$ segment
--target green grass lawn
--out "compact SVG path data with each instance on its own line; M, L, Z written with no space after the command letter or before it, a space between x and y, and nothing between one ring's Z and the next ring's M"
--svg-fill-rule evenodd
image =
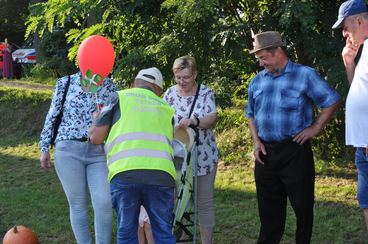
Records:
M37 138L32 138L20 140L16 138L2 138L0 142L0 233L2 237L7 230L16 224L22 224L31 227L38 235L41 243L75 243L70 227L68 213L68 205L55 171L44 172L39 167L38 157ZM228 166L220 163L216 181L216 187L215 196L217 224L215 230L215 243L255 243L259 227L255 189L252 167L248 165ZM331 176L318 176L316 186L315 222L312 243L367 243L368 237L365 230L362 212L357 207L355 196L356 189L355 176L352 170L347 169L345 175L339 177ZM282 243L293 243L295 228L295 218L290 207L284 239Z
M41 244L68 244L75 243L69 222L68 204L54 169L47 172L42 171L39 166L39 151L37 146L38 138L50 102L51 90L34 90L0 87L0 239L14 224L23 224L33 229L39 237ZM230 244L255 243L260 226L259 222L251 153L251 139L242 116L243 110L221 111L216 137L222 153L222 160L219 164L215 185L216 222L214 244ZM326 162L316 159L316 168L317 174L316 187L315 219L312 239L312 243L318 244L323 243L329 244L368 243L368 236L365 228L362 211L357 207L356 194L356 176L353 162ZM294 243L295 219L292 209L289 205L285 233L282 243ZM91 222L91 231L93 227Z

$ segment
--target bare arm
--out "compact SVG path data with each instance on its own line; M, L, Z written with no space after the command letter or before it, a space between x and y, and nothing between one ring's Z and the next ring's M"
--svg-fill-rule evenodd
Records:
M110 110L103 112L99 109L95 110L92 115L92 119L93 121L92 126L88 131L89 137L89 141L93 144L99 144L103 143L106 139L109 133L110 128L110 124L97 124L96 126L96 121L97 121L102 118L100 117L106 115L107 112L110 111Z
M324 128L331 118L333 114L338 107L340 103L341 102L336 102L336 103L332 105L329 107L321 109L321 111L319 115L314 124L309 127L306 128L302 131L297 134L293 137L293 141L302 144L309 139L319 134L323 128Z
M342 57L346 71L349 84L351 84L353 79L356 66L355 59L356 56L359 50L359 45L355 44L352 43L349 38L347 38L345 47L343 49L342 53Z
M262 153L264 155L268 154L267 153L265 148L258 135L258 132L256 127L255 122L253 118L249 118L249 125L251 134L253 139L254 147L254 155L256 159L256 161L262 164L264 164L264 163L260 158L260 153Z
M204 129L207 129L212 128L216 125L217 121L217 113L212 113L200 118L199 119L199 123L197 127ZM193 118L189 118L191 119L182 119L179 123L179 127L186 128L191 125L197 126L197 119Z
M198 127L200 128L207 129L215 127L215 126L217 122L217 113L212 113L200 118L199 117L199 122Z
M109 131L109 125L99 126L93 125L89 130L89 138L91 143L94 144L100 144L104 142L108 135Z

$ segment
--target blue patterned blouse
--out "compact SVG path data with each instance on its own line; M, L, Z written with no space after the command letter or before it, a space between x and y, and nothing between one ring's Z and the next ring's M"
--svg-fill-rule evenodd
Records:
M56 138L55 143L62 140L79 139L79 138L88 137L88 130L92 124L92 114L96 109L96 104L103 105L107 104L108 101L111 94L116 91L116 87L113 83L111 79L107 78L97 90L97 96L93 93L84 91L81 86L80 81L80 72L79 72L70 76L70 83L64 105L62 120L58 129L58 133ZM45 152L49 151L50 143L53 132L54 125L52 121L58 115L61 108L61 103L68 78L67 76L57 79L56 85L53 94L51 105L45 120L44 128L41 133L39 145L41 152Z

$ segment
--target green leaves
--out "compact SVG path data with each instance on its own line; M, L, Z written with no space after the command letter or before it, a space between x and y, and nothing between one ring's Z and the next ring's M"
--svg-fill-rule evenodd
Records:
M98 85L103 79L102 78L102 75L101 77L98 73L94 78L94 83L95 81Z
M345 75L333 75L341 69L340 51L342 47L341 40L333 36L330 27L336 16L339 4L322 1L310 0L297 1L293 0L240 0L236 1L230 0L141 0L137 1L125 0L85 0L81 1L67 0L50 0L44 3L32 5L27 24L27 36L37 29L41 34L45 31L50 31L55 25L63 27L66 33L69 59L75 61L79 45L86 38L95 34L100 34L109 38L113 43L117 57L113 73L114 78L124 85L132 81L139 69L155 66L161 70L165 79L165 88L175 83L172 79L172 63L177 57L190 54L196 58L198 70L198 81L219 87L219 91L237 95L241 93L241 98L247 96L244 84L248 84L251 74L260 69L253 56L248 53L252 46L251 29L256 33L268 30L279 30L289 46L291 58L296 61L313 67L325 73L332 83L345 79Z
M86 73L87 78L90 79L92 78L93 74L91 70L89 68Z
M81 84L86 92L87 91L94 93L97 93L98 87L103 80L102 76L98 74L93 74L92 70L88 69L85 76L82 77Z

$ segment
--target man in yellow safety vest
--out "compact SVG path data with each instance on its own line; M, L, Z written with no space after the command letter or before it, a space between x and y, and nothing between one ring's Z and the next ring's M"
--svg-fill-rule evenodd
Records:
M174 200L174 192L176 172L173 162L173 150L171 144L173 137L173 126L172 122L174 111L166 102L159 97L162 93L163 87L163 79L160 71L155 67L146 69L140 70L134 81L133 88L119 91L113 96L109 105L104 107L96 118L90 132L90 141L97 144L105 141L105 148L109 173L108 178L110 183L112 202L117 214L117 243L138 243L137 235L138 221L140 206L143 205L147 212L151 222L153 235L155 243L172 244L176 242L172 232L172 223Z

